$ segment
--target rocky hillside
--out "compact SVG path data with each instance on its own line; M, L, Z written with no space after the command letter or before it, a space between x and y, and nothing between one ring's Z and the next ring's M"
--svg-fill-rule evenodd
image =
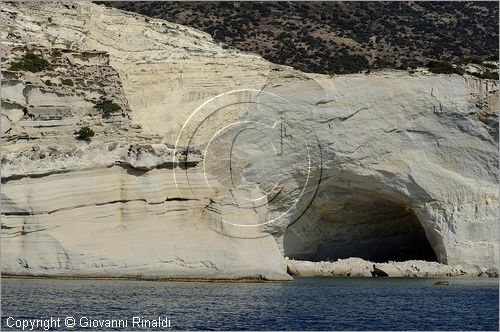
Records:
M21 2L2 5L2 174L1 273L14 275L191 279L288 279L286 258L316 261L358 257L372 262L434 260L454 268L440 267L436 270L487 276L488 267L498 266L498 81L487 78L447 73L418 69L412 72L390 70L335 76L305 73L217 43L209 34L189 27L87 2Z
M407 1L375 2L274 2L181 2L177 1L157 2L119 2L102 2L110 6L194 27L211 34L215 40L240 49L258 54L275 63L289 65L303 71L329 74L336 73L351 73L372 68L404 68L424 65L431 60L445 61L456 64L466 61L498 60L499 2L411 2Z
M2 62L5 67L2 71L2 137L8 141L27 140L41 138L59 138L63 135L68 135L68 141L83 127L92 127L102 135L111 135L112 129L120 130L121 126L126 126L130 119L130 110L117 72L109 64L109 55L101 51L79 51L67 49L39 47L25 44L8 43L2 46Z

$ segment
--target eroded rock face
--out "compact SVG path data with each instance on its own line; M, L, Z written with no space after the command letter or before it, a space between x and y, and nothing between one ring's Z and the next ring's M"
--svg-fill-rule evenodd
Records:
M432 277L436 278L443 277L499 277L491 270L473 268L466 268L459 265L453 266L443 264L435 262L412 260L400 262L375 263L358 258L348 258L330 262L322 262L299 261L290 259L286 259L288 270L293 276L310 277L320 277L339 276L344 277L348 276L353 277Z
M162 278L245 278L288 279L284 256L312 260L333 259L357 256L375 261L435 258L440 263L481 271L498 264L498 123L496 82L458 76L383 72L333 77L303 73L272 64L259 57L220 47L207 35L193 29L87 3L4 3L2 36L6 42L6 68L2 82L2 136L4 140L2 159L2 273L38 275L123 276ZM27 48L44 55L57 68L36 73L8 71L8 64L22 57ZM120 111L105 115L94 106L104 97L120 106ZM91 126L96 134L90 141L78 140L75 133L82 126ZM352 275L372 274L373 265L353 267ZM62 84L62 77L74 80L74 86ZM52 49L62 53L54 59Z

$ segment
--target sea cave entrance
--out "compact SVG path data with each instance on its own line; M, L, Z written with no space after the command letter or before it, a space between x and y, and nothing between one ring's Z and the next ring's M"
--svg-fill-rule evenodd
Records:
M412 260L438 261L436 255L418 218L405 202L399 202L364 192L353 192L338 190L320 192L307 212L284 232L283 247L285 256L298 260L321 261L334 261L345 258L357 257L374 262L403 261Z

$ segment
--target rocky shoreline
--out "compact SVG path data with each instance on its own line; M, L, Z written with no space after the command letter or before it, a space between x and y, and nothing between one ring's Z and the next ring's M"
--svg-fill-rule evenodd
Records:
M333 262L327 261L321 261L317 262L296 260L285 257L289 279L269 279L262 276L258 277L236 278L185 278L134 276L102 276L80 275L75 276L67 275L32 275L2 274L1 278L28 279L61 279L65 280L80 279L107 280L139 280L167 282L230 282L243 283L280 282L293 281L292 277L381 277L404 278L443 278L447 277L460 278L499 278L499 267L482 268L476 267L464 267L460 265L452 266L435 262L416 260L397 262L392 261L384 263L371 262L357 257L342 259Z
M376 263L357 258L340 259L334 262L323 261L317 262L295 260L286 258L287 268L289 274L293 276L302 277L406 277L429 278L452 277L483 277L498 278L499 271L498 267L482 268L455 266L451 266L435 262L414 260L399 262Z
M6 274L2 274L0 278L7 279L43 279L66 280L105 280L118 281L122 280L133 281L144 281L167 282L189 282L220 283L270 283L288 282L294 280L291 278L284 280L278 280L264 279L261 277L249 278L222 278L218 279L210 278L189 278L151 277L127 276L95 276L81 275L77 276L63 275L59 276L45 275L26 275Z

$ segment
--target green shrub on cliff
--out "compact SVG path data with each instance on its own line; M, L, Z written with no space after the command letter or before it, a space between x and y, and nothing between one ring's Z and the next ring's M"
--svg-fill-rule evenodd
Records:
M101 100L95 104L94 108L97 109L101 111L103 115L103 117L109 117L111 114L116 113L121 110L121 107L117 104L110 100Z
M39 72L50 68L50 63L42 57L31 52L27 52L24 57L20 61L16 61L11 64L10 70L15 71L22 71Z
M95 136L95 132L93 130L86 126L86 127L79 128L81 129L76 133L78 133L78 137L79 139L90 140L90 138Z
M428 70L433 73L438 74L455 74L462 75L463 71L459 68L454 67L453 65L447 62L431 61L430 60L427 64Z
M495 72L474 73L469 73L472 75L479 78L484 79L499 80L499 73L495 71Z

